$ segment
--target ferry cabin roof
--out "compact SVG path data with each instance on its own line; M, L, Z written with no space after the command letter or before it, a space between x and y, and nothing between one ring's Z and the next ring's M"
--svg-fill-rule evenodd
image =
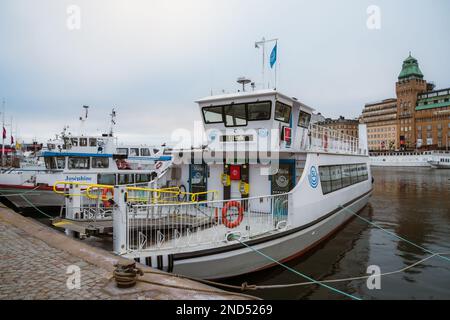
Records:
M250 92L243 92L206 97L196 101L199 105L205 131L208 138L208 146L212 149L221 149L226 142L241 142L245 145L255 145L259 137L266 137L271 135L271 130L275 129L279 130L278 141L271 144L279 145L279 152L287 151L292 152L301 151L301 139L309 124L313 109L294 98L289 97L275 90L259 90Z

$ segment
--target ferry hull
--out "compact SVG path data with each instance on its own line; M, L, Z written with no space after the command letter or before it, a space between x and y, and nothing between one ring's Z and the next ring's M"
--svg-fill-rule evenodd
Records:
M160 260L162 265L150 265L154 267L161 267L165 270L179 274L205 279L219 279L237 276L261 270L276 265L273 261L238 243L217 250L213 249L202 252L189 253L181 254L175 254L170 257L162 257L158 259L152 259L152 261ZM284 235L279 235L274 239L260 239L257 244L250 244L255 249L277 261L287 261L304 254L326 239L353 217L352 212L358 212L369 202L370 192L350 203L343 209L338 208L324 219L317 222L310 226L299 227L289 231ZM140 262L145 263L147 259L141 258ZM213 251L221 251L216 253Z
M48 211L55 215L59 210L64 204L64 197L59 194L56 194L53 190L46 187L44 188L28 188L2 187L0 190L1 195L0 200L6 204L20 211L24 210L29 211L38 208L46 212Z

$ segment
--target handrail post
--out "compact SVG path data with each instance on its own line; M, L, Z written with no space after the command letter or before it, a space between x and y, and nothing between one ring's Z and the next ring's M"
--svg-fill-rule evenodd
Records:
M65 208L66 206L65 214L65 218L67 219L74 220L74 218L75 220L77 209L80 215L81 213L81 197L79 196L81 189L79 185L74 184L70 184L69 186L68 184L68 195L65 196ZM65 234L69 236L73 236L75 232L69 229L65 229ZM64 191L66 187L64 184Z
M127 210L126 195L127 195L125 186L114 186L114 195L113 218L113 251L117 254L124 254L127 249L127 221L128 217Z

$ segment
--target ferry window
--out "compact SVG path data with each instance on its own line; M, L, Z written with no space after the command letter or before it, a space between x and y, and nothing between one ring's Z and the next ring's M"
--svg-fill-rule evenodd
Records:
M140 150L141 156L150 156L150 152L149 148L141 148Z
M93 157L92 160L92 168L108 168L109 166L109 158L99 157Z
M153 149L153 153L156 154L161 150L158 149Z
M342 189L342 183L341 166L337 165L339 166L331 166L330 169L331 183L332 191L336 191L337 190Z
M243 126L247 125L246 106L245 104L236 104L234 105L230 105L224 106L224 112L225 126L230 127L239 126Z
M130 154L128 155L133 156L139 156L139 148L130 148Z
M330 168L327 166L322 166L324 167L319 167L320 180L321 182L322 190L323 194L326 194L332 192L331 183Z
M136 183L148 182L152 180L151 179L150 174L136 174Z
M270 120L271 116L271 103L269 100L268 102L250 103L247 105L248 111L248 121L265 120Z
M46 168L47 169L56 169L56 167L55 162L53 157L45 157L44 160Z
M298 126L306 128L308 128L310 122L311 116L309 113L302 111L300 111L299 115Z
M84 147L87 146L87 138L80 138L80 146Z
M275 112L275 120L287 123L289 123L290 119L291 111L291 107L287 105L277 101L276 103Z
M55 144L47 144L48 149L51 150L55 149L56 148Z
M98 174L97 178L97 182L98 184L109 185L115 185L115 175L113 174Z
M78 138L72 138L71 140L72 146L73 146L77 147L78 145Z
M365 164L362 164L358 165L358 181L364 181L368 179L368 175L367 168Z
M119 174L118 177L118 183L119 185L130 184L134 183L134 175L132 174Z
M350 166L348 165L343 165L342 168L342 185L343 187L347 187L347 186L351 185L351 175Z
M68 164L68 168L71 169L89 169L89 163L90 158L86 157L69 157Z
M348 165L326 166L319 166L320 179L322 188L323 195L331 192L336 191L349 186L363 181L368 180L368 173L366 164L352 164Z
M206 107L202 108L205 123L207 124L214 123L222 123L223 121L222 113L223 109L221 106L216 106L214 107Z
M357 165L352 165L354 164L350 165L351 176L351 180L352 184L354 184L358 182Z
M89 138L89 146L94 147L98 146L97 145L97 139L95 138Z
M123 155L128 155L128 148L117 148L117 153Z
M65 157L56 157L56 164L58 169L64 169L65 167Z

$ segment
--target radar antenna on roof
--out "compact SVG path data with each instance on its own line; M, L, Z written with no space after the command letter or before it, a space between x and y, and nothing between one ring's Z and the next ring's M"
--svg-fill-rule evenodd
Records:
M237 80L238 83L241 84L242 84L242 91L245 92L245 85L252 82L251 81L251 80L244 77L239 77Z

